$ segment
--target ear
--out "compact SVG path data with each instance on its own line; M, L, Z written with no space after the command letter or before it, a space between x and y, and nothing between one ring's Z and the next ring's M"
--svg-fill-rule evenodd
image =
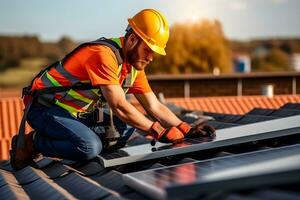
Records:
M133 34L130 34L129 38L129 42L131 46L135 46L137 44L138 40L138 39L135 34L131 33Z

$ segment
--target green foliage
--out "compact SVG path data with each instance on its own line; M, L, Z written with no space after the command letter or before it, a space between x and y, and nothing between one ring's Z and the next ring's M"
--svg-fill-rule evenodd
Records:
M191 24L176 24L170 28L170 38L166 48L167 56L156 56L152 64L146 70L150 73L173 73L171 74L187 73L212 72L215 67L219 68L223 72L230 72L232 67L231 64L231 51L229 48L229 44L224 36L221 25L218 21L210 21L206 20Z

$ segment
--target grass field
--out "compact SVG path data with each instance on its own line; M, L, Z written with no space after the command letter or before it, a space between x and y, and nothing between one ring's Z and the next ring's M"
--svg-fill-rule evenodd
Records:
M30 83L32 79L48 61L47 59L39 58L35 58L33 59L25 59L21 61L20 66L12 68L10 68L5 71L0 73L0 87L3 88L14 88L23 87Z

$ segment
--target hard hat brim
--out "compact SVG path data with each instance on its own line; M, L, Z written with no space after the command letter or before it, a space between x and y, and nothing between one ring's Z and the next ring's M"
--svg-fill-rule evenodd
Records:
M151 50L161 55L165 56L166 54L165 49L155 45L151 44L150 43L146 41L142 38L143 40Z
M154 44L149 43L143 34L138 28L132 20L132 18L131 20L129 17L128 22L133 30L135 34L136 34L148 45L151 50L161 55L166 55L166 53L165 49L161 47Z

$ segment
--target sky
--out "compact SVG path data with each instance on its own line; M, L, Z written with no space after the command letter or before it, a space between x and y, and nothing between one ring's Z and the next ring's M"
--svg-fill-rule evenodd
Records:
M123 35L127 24L127 19L135 14L139 11L145 8L153 8L162 12L168 20L170 25L177 23L185 23L205 19L218 20L222 23L225 36L230 39L241 40L246 40L271 37L300 37L300 0L105 0L53 0L49 1L43 0L1 0L0 5L0 35L37 35L41 39L45 41L57 41L63 36L68 36L73 39L78 41L103 37L114 37Z

